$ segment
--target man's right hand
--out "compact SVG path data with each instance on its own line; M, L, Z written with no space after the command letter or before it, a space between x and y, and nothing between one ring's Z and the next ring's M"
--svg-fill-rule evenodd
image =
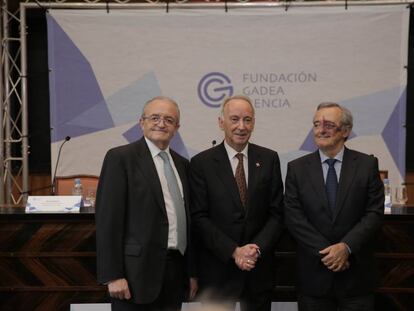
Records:
M232 255L234 259L237 266L242 270L247 271L251 271L255 266L257 260L259 256L259 248L260 247L255 244L247 244L241 247L236 247Z
M127 280L124 278L120 278L122 279L111 280L113 281L108 282L107 287L108 285L108 290L110 297L122 300L125 299L127 300L131 298L131 295L129 289Z

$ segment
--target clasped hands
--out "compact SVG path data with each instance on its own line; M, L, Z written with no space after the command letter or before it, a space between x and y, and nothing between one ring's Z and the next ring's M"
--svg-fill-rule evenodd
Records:
M232 255L234 259L236 264L240 269L244 271L248 271L252 270L255 266L258 259L260 255L260 249L258 245L254 244L247 244L241 247L236 247Z
M335 244L331 245L324 249L318 252L324 257L321 260L326 267L330 270L334 272L340 272L345 270L349 268L350 264L348 259L349 255L349 251L347 245L342 242Z

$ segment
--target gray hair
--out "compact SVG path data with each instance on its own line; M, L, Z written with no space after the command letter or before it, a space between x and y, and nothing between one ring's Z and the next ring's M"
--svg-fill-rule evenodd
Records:
M180 112L179 107L176 101L169 97L165 96L157 96L147 101L144 105L142 109L142 111L141 118L145 116L144 112L145 112L146 107L154 101L158 100L165 101L166 101L172 104L176 107L178 114L178 118L177 122L179 125L180 116Z
M347 129L350 133L353 127L353 117L351 111L346 108L336 103L332 102L324 102L320 104L319 104L317 108L317 111L325 108L337 108L341 110L341 127Z
M251 107L253 112L253 117L255 114L255 112L254 107L251 100L248 96L242 95L236 95L225 98L225 99L221 107L221 112L220 114L223 118L225 106L227 105L229 101L234 100L243 100L247 102L250 106Z

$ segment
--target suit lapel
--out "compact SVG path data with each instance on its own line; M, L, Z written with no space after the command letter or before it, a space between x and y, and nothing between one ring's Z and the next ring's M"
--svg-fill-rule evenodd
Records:
M157 203L161 209L166 216L166 211L161 185L159 178L152 156L146 143L144 138L143 138L137 142L137 155L136 159L138 168L146 178L146 182L150 185L151 190L153 191L154 197Z
M343 207L346 197L348 193L348 190L354 178L357 166L357 158L349 149L345 148L344 153L340 176L339 184L334 214L334 221L337 216Z
M324 207L328 214L332 217L332 213L329 207L326 193L325 184L319 151L318 150L309 158L308 163L309 177L311 181L313 188L317 195L320 199L321 203Z
M255 145L251 144L249 144L248 151L248 199L247 214L249 211L249 206L253 205L255 204L251 204L256 187L260 178L261 168L262 170L261 156L257 149Z
M216 147L215 152L214 158L215 164L215 169L217 174L222 181L224 185L228 190L235 204L239 206L241 210L245 210L243 209L237 185L234 177L232 168L226 151L223 143Z

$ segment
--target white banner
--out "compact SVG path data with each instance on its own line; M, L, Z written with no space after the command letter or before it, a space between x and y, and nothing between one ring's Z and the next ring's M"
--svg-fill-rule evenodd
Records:
M161 94L172 97L179 103L181 111L181 129L172 146L182 154L189 157L211 146L212 140L221 141L223 136L216 123L223 97L233 94L245 94L253 99L256 110L256 126L252 141L280 152L284 174L287 161L315 150L311 133L313 116L316 106L322 101L334 101L348 107L354 115L354 127L352 137L347 143L349 147L379 157L380 169L387 169L392 182L400 183L405 173L405 139L406 75L409 11L405 5L376 6L326 7L290 8L287 12L282 8L252 8L230 9L227 13L222 9L174 9L167 13L161 9L127 10L51 10L48 19L51 113L53 132L52 167L55 163L58 148L65 136L73 137L64 147L57 175L88 174L99 174L104 154L109 148L136 140L142 135L137 123L144 102L154 96Z

